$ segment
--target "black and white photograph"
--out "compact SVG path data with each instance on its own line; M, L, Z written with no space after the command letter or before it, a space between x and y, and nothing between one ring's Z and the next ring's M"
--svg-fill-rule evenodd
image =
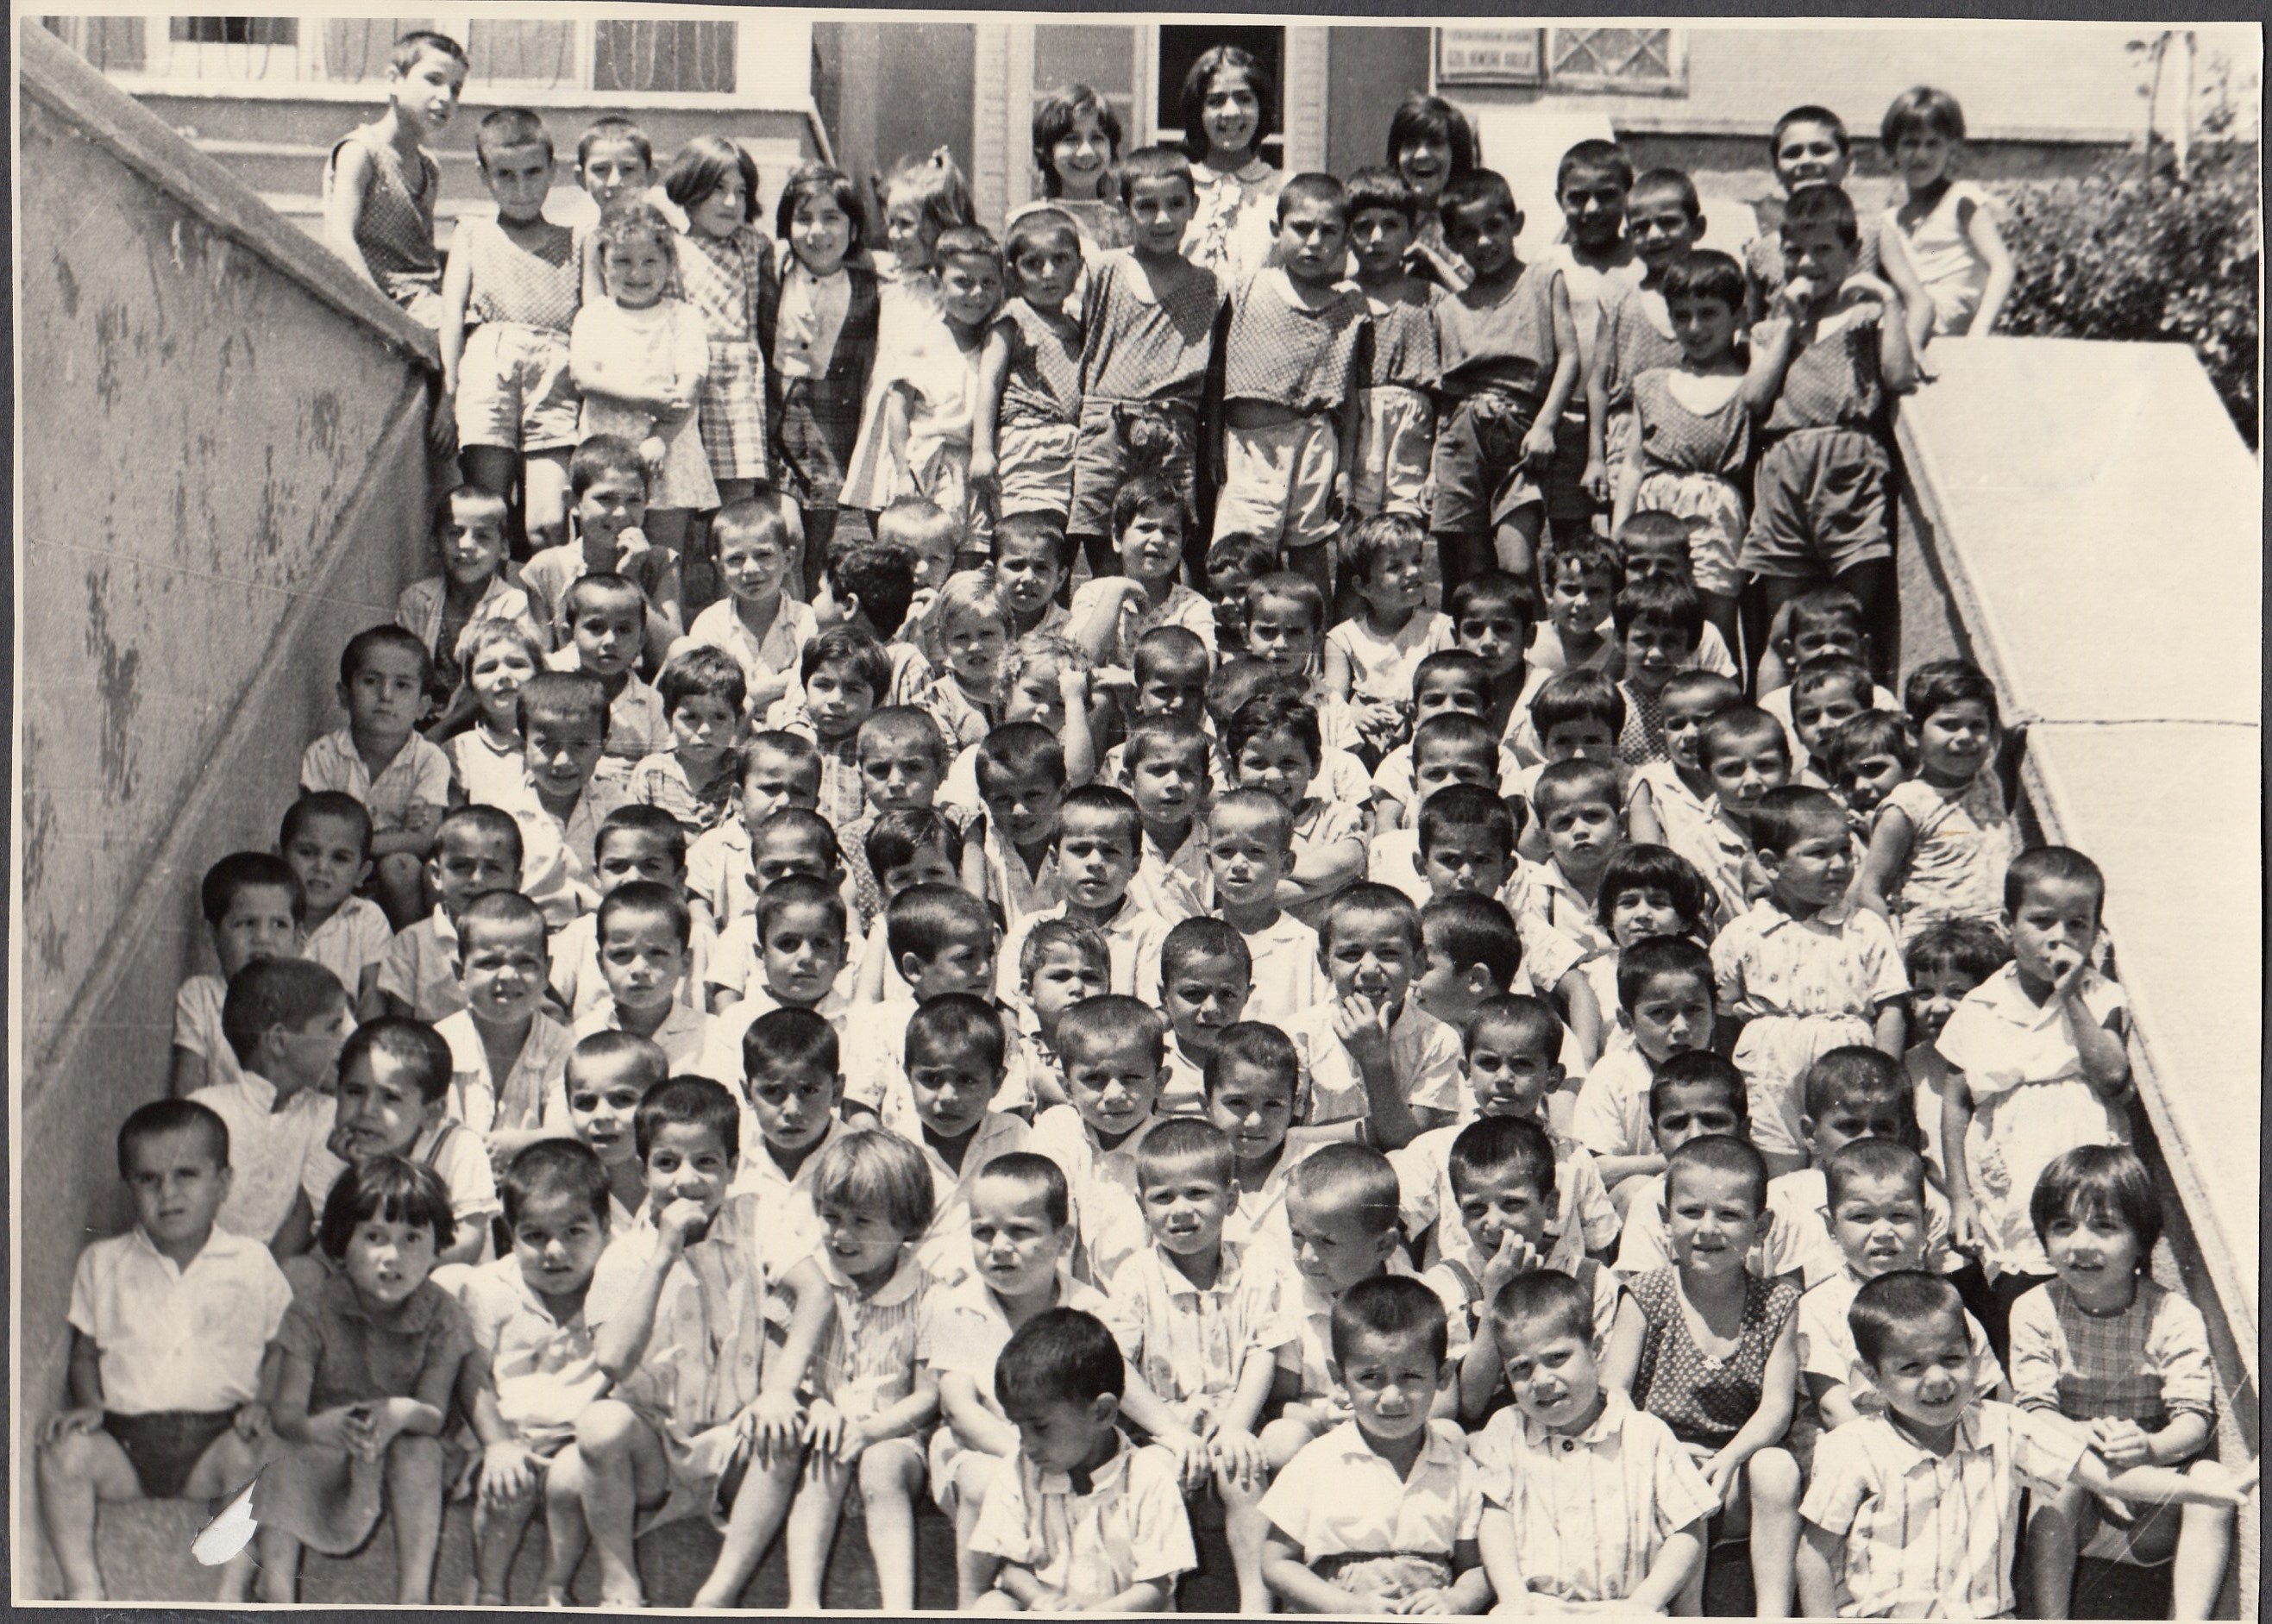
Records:
M184 15L92 0L11 15L15 480L9 934L11 1605L791 1613L2254 1619L2260 1614L2263 928L2262 27L2255 21L986 11L466 1L441 15Z

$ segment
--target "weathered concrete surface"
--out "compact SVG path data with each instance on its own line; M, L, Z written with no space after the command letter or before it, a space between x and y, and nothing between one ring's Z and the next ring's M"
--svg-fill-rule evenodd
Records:
M70 1272L86 1239L117 1230L126 1214L111 1165L117 1121L165 1088L174 987L210 961L195 893L203 868L230 849L271 846L305 742L333 719L332 670L347 636L391 616L395 592L423 559L427 475L422 438L429 339L34 26L20 34L22 164L18 190L22 460L17 758L19 766L14 1096L21 1393L16 1438L26 1438L61 1397ZM17 1506L30 1509L30 1449L17 1449Z

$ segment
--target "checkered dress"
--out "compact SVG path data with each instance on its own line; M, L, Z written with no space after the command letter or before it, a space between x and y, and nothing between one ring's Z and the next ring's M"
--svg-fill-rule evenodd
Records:
M373 173L355 230L355 240L374 279L391 299L406 305L416 294L438 294L442 267L434 236L434 208L440 176L435 159L422 151L415 180L408 174L399 150L369 126L353 131L333 146L323 175L323 193L327 199L336 179L340 153L351 142L362 147L370 158Z
M850 280L850 302L823 374L809 377L785 377L768 369L774 451L781 486L802 509L833 510L844 484L857 437L878 345L879 298L875 272L863 265L848 264L843 272Z
M460 227L452 251L469 256L473 277L467 315L469 323L512 323L557 331L564 341L579 306L580 283L573 234L568 227L548 225L538 237L539 247L532 250L514 242L495 220L468 220Z
M745 225L723 240L691 233L680 237L677 266L686 299L701 318L709 341L710 364L699 404L700 437L714 480L766 478L766 364L759 338L763 319L776 302L771 242L754 228Z
M1879 413L1882 394L1879 372L1879 332L1877 320L1857 320L1830 334L1820 334L1796 354L1790 364L1780 392L1762 429L1768 439L1802 428L1835 426L1869 431ZM1880 311L1880 321L1893 313Z

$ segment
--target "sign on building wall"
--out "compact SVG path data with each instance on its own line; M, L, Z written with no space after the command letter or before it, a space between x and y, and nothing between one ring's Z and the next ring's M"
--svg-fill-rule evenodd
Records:
M1436 29L1436 78L1439 86L1536 86L1543 81L1543 28L1536 27L1456 26Z

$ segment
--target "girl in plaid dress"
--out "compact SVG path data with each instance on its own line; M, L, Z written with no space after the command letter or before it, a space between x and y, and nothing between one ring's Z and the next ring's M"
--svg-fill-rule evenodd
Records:
M759 171L745 149L719 136L697 136L680 151L665 178L665 192L685 213L688 227L676 242L676 266L684 298L703 320L711 359L697 408L699 436L721 505L747 497L768 472L764 350L779 306L779 287L772 242L752 223L758 213ZM682 536L661 533L650 523L650 539L681 551Z
M768 408L775 481L799 510L805 539L803 576L808 600L815 595L836 529L839 495L844 484L877 353L880 302L877 274L863 259L863 212L855 184L846 174L822 165L807 165L790 176L779 204L775 231L789 245L769 348Z

